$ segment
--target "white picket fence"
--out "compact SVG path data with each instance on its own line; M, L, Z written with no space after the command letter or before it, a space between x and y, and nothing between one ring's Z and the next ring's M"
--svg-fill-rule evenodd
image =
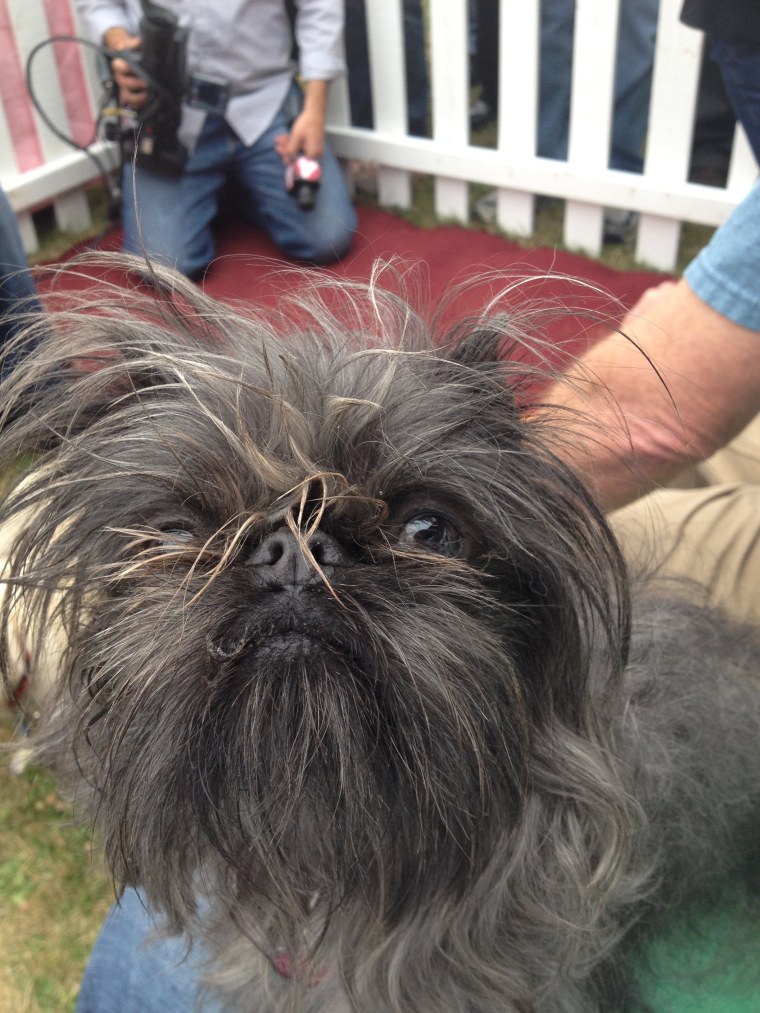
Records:
M675 266L682 222L719 225L748 190L759 171L741 129L737 130L726 188L687 183L702 43L701 34L678 23L681 0L661 0L644 171L641 175L607 169L619 0L576 0L569 157L564 163L535 156L539 53L539 0L502 0L500 10L500 101L497 145L492 150L470 144L468 121L470 98L467 41L467 0L429 0L428 34L430 63L432 139L407 136L406 105L401 0L366 0L375 130L350 127L345 82L332 87L329 133L331 144L342 159L377 162L380 204L408 208L413 200L412 173L433 176L436 214L465 223L470 219L470 183L484 184L498 190L497 222L505 231L527 237L533 232L536 194L551 195L565 200L564 239L568 246L597 255L602 245L604 206L640 211L636 251L639 260L666 270ZM49 35L78 30L71 0L5 0L10 19L4 24L0 7L0 45L14 56L0 73L0 178L19 217L27 249L36 247L32 210L53 203L59 227L71 230L86 224L88 211L82 188L98 174L86 155L71 150L48 130L26 97L22 69L31 47ZM59 46L40 55L34 78L38 97L50 117L64 132L83 133L82 117L92 124L98 87L91 51ZM109 158L108 146L96 145L97 152Z

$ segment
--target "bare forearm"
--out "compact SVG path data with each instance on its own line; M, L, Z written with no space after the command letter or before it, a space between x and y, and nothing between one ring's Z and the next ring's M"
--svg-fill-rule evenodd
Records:
M600 502L607 508L622 505L674 476L690 462L704 459L739 432L760 409L760 334L733 323L701 301L683 280L650 292L620 326L625 336L615 333L592 349L568 375L568 381L554 386L548 400L565 407L576 436L570 443L572 460L596 490Z
M289 134L280 135L276 143L277 150L286 162L302 154L313 159L319 159L324 152L325 124L329 84L327 80L313 79L303 83L304 98L302 110L293 122Z

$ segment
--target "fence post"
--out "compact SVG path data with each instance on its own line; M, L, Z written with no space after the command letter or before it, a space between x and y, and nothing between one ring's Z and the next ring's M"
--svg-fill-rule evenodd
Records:
M681 0L661 0L659 17L644 171L648 177L661 180L663 185L686 182L690 159L703 38L701 33L679 22ZM678 220L643 214L639 224L636 248L636 259L655 267L670 269L676 264L680 237L681 224Z
M402 0L385 0L384 4L370 3L366 6L367 27L375 130L405 135L408 127ZM404 170L388 167L381 167L378 172L378 195L381 205L408 208L412 203L410 174ZM394 68L394 75L388 75L386 70L390 67Z
M432 0L430 15L430 31L433 138L458 150L468 145L469 138L469 74L467 45L468 29L466 0ZM467 183L445 177L445 163L436 167L435 190L435 211L441 217L466 222L469 218L469 188Z
M584 170L597 171L608 168L612 118L614 111L614 90L619 0L576 0L575 26L568 159L568 171L582 175ZM564 241L571 248L578 248L597 256L601 250L603 235L603 208L596 204L569 200L565 209Z
M498 149L504 158L506 180L509 163L533 157L536 152L539 82L539 41L540 23L539 0L504 0L500 8ZM506 187L497 190L497 222L500 228L517 235L528 236L534 232L535 194Z

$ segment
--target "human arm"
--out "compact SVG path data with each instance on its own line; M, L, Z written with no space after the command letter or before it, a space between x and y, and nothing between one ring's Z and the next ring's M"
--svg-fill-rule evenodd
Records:
M649 291L620 325L621 334L614 334L593 348L549 394L549 399L566 407L577 422L583 415L587 420L569 445L568 453L594 488L605 507L621 506L675 475L691 462L702 460L735 436L760 410L760 244L760 182L756 184L688 267L682 280Z
M309 158L319 158L324 151L325 125L330 81L346 73L343 51L343 31L344 17L343 0L300 0L297 6L295 29L299 52L299 74L304 94L303 111L294 119L289 135L283 135L278 141L277 150L286 162L302 153Z
M286 163L302 154L311 159L318 159L324 152L325 122L329 82L321 80L313 80L304 83L304 103L301 111L294 121L288 134L279 135L276 141L276 149Z
M726 317L697 296L686 279L650 290L623 321L619 330L592 348L549 394L546 401L567 409L568 425L576 431L566 446L573 462L593 487L602 506L607 509L623 505L671 478L691 462L703 460L737 434L760 410L760 333Z

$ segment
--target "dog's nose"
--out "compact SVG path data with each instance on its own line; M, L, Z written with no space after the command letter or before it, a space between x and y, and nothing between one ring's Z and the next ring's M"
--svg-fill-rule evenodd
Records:
M251 563L265 580L287 586L301 586L319 579L319 575L309 557L310 553L322 574L329 580L333 576L335 567L344 564L347 560L346 554L336 539L322 531L315 531L303 540L309 551L304 553L303 544L288 527L282 527L266 536L253 553Z

